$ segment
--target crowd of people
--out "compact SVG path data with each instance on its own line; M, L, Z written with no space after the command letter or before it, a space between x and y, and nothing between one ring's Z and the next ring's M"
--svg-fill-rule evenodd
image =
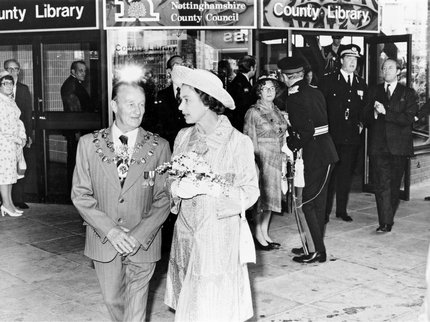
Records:
M336 194L336 217L348 222L354 221L347 211L349 191L361 146L363 129L369 129L369 152L379 220L378 234L391 232L399 200L399 192L407 158L413 154L412 123L419 114L414 91L399 83L400 66L394 58L387 58L382 67L384 82L370 89L356 71L361 57L360 48L355 45L339 45L335 37L333 45L323 50L329 61L336 60L337 65L314 86L310 67L305 58L297 55L280 59L276 73L266 73L254 80L258 67L255 57L247 55L237 61L238 70L233 72L225 63L219 65L219 75L209 71L185 67L182 56L174 55L167 62L166 72L171 78L170 85L158 93L153 104L156 112L151 119L154 131L141 127L149 100L142 80L117 79L113 86L110 105L116 119L109 127L89 133L68 132L71 157L75 158L70 197L86 224L85 255L92 259L105 302L112 319L116 321L144 321L149 282L161 257L162 228L169 220L174 227L171 232L165 227L162 232L171 234L171 246L164 302L175 311L175 321L245 321L253 316L251 290L246 263L255 262L255 250L268 251L287 246L269 236L272 213L282 213L288 162L295 169L299 196L294 204L303 216L298 228L306 235L301 246L292 248L294 262L306 264L327 261L324 237ZM0 189L2 202L1 215L19 216L23 213L12 201L12 188L19 176L17 165L25 157L24 146L31 143L30 130L20 118L19 102L15 95L19 64L11 59L0 74L0 120ZM82 86L86 71L85 62L77 61L71 65L71 75L62 86L61 93L66 111L89 110L92 101ZM251 222L253 237L247 238L248 218ZM295 166L303 161L303 168Z

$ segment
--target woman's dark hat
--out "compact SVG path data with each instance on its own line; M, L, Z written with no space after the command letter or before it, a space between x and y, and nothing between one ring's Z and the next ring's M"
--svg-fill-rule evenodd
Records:
M293 74L304 70L304 67L307 65L303 58L299 57L293 57L286 57L282 59L277 63L278 67L283 73L288 74Z
M345 45L340 53L340 57L342 58L345 56L350 56L354 57L361 58L360 50L361 52L361 50L359 46L354 44L349 44L351 45Z

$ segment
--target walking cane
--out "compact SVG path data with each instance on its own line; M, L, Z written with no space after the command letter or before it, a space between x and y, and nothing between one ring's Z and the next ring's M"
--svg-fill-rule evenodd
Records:
M294 180L294 161L287 161L287 176L288 186L290 193L291 203L291 207L295 217L298 229L304 252L307 256L309 253L307 239L305 231L304 224L307 224L302 222L306 219L304 219L299 212L297 208L297 199L295 191Z

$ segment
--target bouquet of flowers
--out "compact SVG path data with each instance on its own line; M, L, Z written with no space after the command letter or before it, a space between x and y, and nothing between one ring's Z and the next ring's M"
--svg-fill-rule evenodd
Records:
M179 154L173 157L171 161L163 164L156 168L156 172L160 174L168 173L171 178L179 179L188 179L196 183L218 184L222 187L226 187L230 182L224 177L213 172L209 164L204 159L202 156L193 151L188 153Z

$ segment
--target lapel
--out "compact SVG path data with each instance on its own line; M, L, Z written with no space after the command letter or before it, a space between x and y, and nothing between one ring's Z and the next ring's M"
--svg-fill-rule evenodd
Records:
M132 155L132 159L138 160L145 159L145 163L135 162L129 166L129 169L122 189L123 193L130 189L143 174L144 170L148 168L148 164L153 164L149 160L150 158L155 157L155 150L157 147L158 143L156 143L155 137L151 133L147 132L140 127L136 139L135 147L138 144L144 144L140 149L136 149L135 153ZM155 170L155 167L152 169L150 170Z
M117 167L115 162L109 162L103 161L103 158L111 159L115 157L115 153L108 147L106 141L103 137L103 132L99 132L98 139L100 144L100 148L103 154L102 158L97 152L96 156L100 161L101 166L105 173L109 181L116 189L120 189L120 184ZM106 138L108 142L113 142L112 131L112 127L109 127L106 132ZM93 138L94 141L97 138ZM94 148L97 150L97 147Z
M401 98L402 91L401 86L398 82L396 86L396 87L392 93L390 99L390 103L391 101L395 101L399 102Z

